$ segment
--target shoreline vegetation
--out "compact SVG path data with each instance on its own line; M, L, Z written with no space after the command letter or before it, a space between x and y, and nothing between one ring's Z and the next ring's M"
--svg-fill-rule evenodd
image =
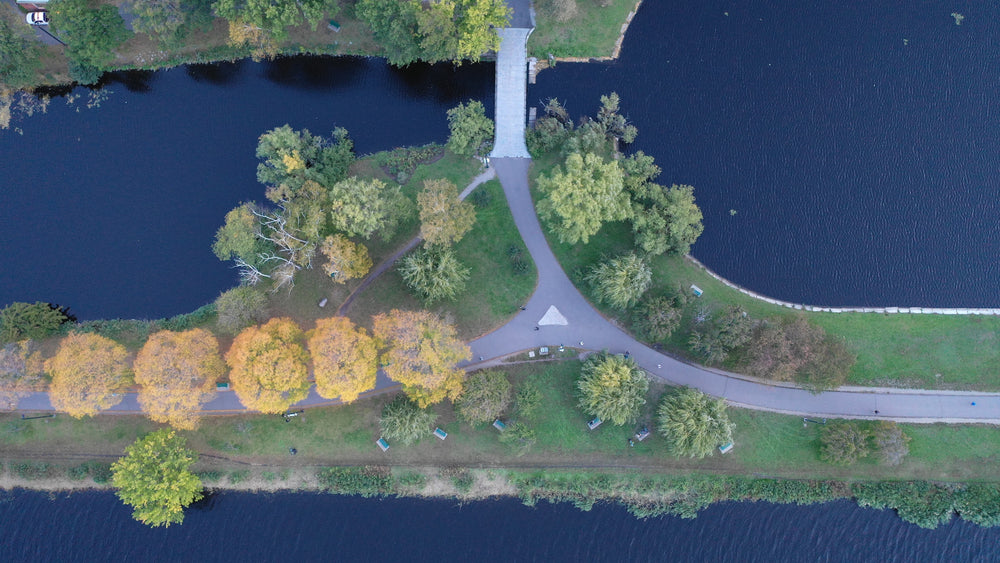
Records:
M164 69L186 64L202 64L251 58L258 60L280 56L313 55L383 57L394 63L478 60L484 54L490 57L495 44L478 30L503 21L498 13L469 11L487 19L481 27L478 21L453 29L434 20L433 9L419 17L384 0L329 0L304 3L305 9L261 17L261 21L247 21L239 12L254 13L255 1L170 0L165 11L148 7L138 8L129 0L54 0L49 7L54 19L50 29L67 46L38 44L32 29L24 25L22 9L0 11L0 49L10 53L11 65L0 66L0 90L32 89L80 84L97 84L103 72ZM642 3L635 0L537 0L537 27L529 43L529 51L541 60L605 60L616 56L631 17ZM458 13L453 18L461 23L465 13ZM466 0L457 4L470 5L480 0ZM392 21L394 27L384 27L383 21ZM75 20L92 22L79 25Z

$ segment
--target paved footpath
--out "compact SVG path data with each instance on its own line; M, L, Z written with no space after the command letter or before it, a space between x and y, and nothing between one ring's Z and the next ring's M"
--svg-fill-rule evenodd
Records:
M1000 393L954 392L850 387L816 395L794 386L770 384L734 374L680 362L638 342L596 311L570 282L551 250L542 231L529 190L528 174L531 161L524 144L526 75L525 44L531 29L500 29L502 44L497 63L497 136L491 165L502 185L516 225L538 271L538 286L520 314L502 327L471 342L473 360L463 365L469 369L501 364L504 357L544 346L627 353L655 378L672 384L692 386L737 406L821 418L876 418L910 422L1000 423ZM205 414L227 414L246 411L233 392L222 392L205 407ZM20 410L53 411L46 393L35 393L20 402ZM140 411L135 393L128 393L111 412L126 414ZM375 389L364 395L378 394L399 388L380 371ZM319 397L313 388L309 397L293 408L340 403ZM514 22L526 22L525 0L517 0ZM491 175L489 170L476 181L485 181Z

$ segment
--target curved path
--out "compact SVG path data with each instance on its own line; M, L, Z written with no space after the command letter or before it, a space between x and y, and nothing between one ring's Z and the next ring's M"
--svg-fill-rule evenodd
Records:
M516 225L538 271L538 286L522 312L504 326L469 343L475 360L464 365L468 369L500 364L509 355L544 346L628 352L643 369L664 382L694 387L737 406L816 417L863 418L876 418L913 422L1000 423L1000 393L953 392L871 388L846 388L816 395L795 386L771 384L738 375L684 363L641 344L596 311L571 283L553 254L542 231L529 190L528 174L531 161L524 146L526 73L525 44L531 28L500 29L502 44L497 63L497 136L491 162L502 185ZM205 414L226 414L247 411L232 392L222 392L205 407ZM46 393L36 393L19 402L20 410L53 411ZM128 393L111 412L134 413L141 411L134 393ZM375 388L365 396L391 391L399 386L380 373ZM313 387L308 398L292 408L340 402L319 397ZM526 0L516 0L514 22L526 22Z

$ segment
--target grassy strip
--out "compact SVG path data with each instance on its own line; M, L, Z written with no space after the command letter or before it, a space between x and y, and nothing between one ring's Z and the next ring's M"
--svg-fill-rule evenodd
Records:
M829 334L843 338L847 347L858 358L849 376L849 383L855 385L942 389L1000 390L1000 372L993 368L1000 362L1000 317L898 314L800 312L754 299L727 286L690 261L677 256L658 256L648 261L654 273L650 293L685 291L694 283L705 292L687 308L679 330L674 333L665 347L673 353L694 360L687 348L693 314L700 309L720 310L729 305L738 305L758 319L805 315L809 321L824 328ZM623 319L627 327L631 326L630 316L596 303L583 277L588 269L605 257L621 255L635 249L629 223L607 223L586 245L565 245L547 232L549 243L565 271L592 303L606 315ZM548 160L538 160L532 171L533 177L550 168Z
M528 48L529 54L543 60L551 54L556 57L610 57L628 13L636 6L636 0L577 0L569 2L577 7L574 15L561 21L553 15L566 12L555 7L553 0L544 0L537 3L536 28L529 39Z

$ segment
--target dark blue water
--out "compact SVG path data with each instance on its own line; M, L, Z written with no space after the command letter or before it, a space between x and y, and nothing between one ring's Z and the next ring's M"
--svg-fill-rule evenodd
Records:
M796 2L758 1L645 2L630 27L620 61L611 65L563 64L539 74L537 85L529 90L529 104L558 96L574 115L595 112L599 94L616 89L623 98L623 110L641 129L635 148L654 155L664 170L660 182L692 184L705 217L705 231L692 253L728 279L775 298L822 305L1000 306L1000 156L1000 42L1000 5L994 2L857 2L809 0ZM955 26L952 11L966 15L962 25Z
M50 500L46 493L20 492L0 494L0 561L333 561L731 561L956 562L996 560L1000 555L1000 530L982 528L957 520L932 531L903 523L892 512L861 509L846 501L808 507L755 503L725 503L708 508L695 521L669 517L637 520L620 507L599 505L584 513L567 504L526 507L511 499L459 505L451 501L402 499L375 500L307 494L218 494L188 510L184 524L164 529L150 529L132 520L128 509L110 493L84 492Z
M245 199L263 201L263 187L255 181L257 136L285 123L327 136L337 125L349 129L359 154L447 139L446 110L472 97L493 108L492 64L466 65L458 69L445 65L395 70L374 59L296 58L261 64L244 63L182 68L153 73L124 73L113 76L108 88L114 92L98 109L85 109L86 89L75 90L84 97L70 107L60 98L54 99L47 113L19 123L25 133L0 132L0 153L5 155L0 175L0 303L42 300L67 306L80 318L155 318L187 312L209 302L236 282L236 273L214 256L209 248L226 212Z

